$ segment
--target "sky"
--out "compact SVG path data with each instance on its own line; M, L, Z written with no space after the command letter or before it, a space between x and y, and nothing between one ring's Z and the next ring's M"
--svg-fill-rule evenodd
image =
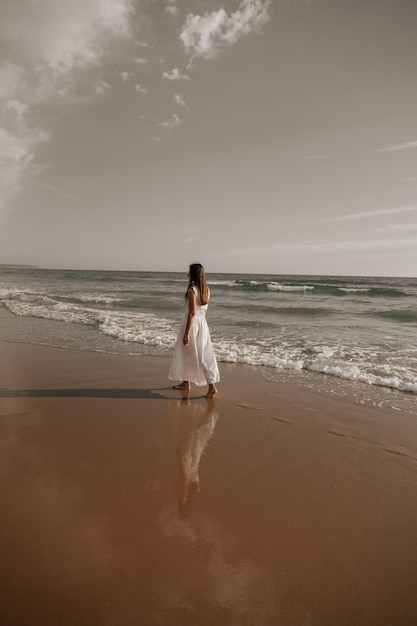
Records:
M54 0L0 0L0 263L34 265L47 268L183 271L193 262L202 262L208 272L388 276L417 276L417 36L417 2L410 0Z

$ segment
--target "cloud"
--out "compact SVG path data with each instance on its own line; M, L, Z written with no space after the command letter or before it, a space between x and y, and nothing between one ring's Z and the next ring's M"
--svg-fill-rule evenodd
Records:
M379 227L375 227L374 232L380 232L399 231L403 231L407 232L413 230L417 230L417 221L413 222L403 223L393 223Z
M134 11L134 0L43 0L39 2L35 0L3 0L0 4L0 22L2 26L1 44L3 51L0 67L0 108L3 124L0 146L1 181L0 186L0 208L5 206L13 194L19 190L22 176L32 165L37 145L50 138L49 133L37 125L36 116L41 109L56 104L66 97L67 108L71 104L70 93L76 86L76 74L101 64L112 40L130 37L130 26ZM99 96L108 87L104 80L94 90Z
M147 94L148 93L148 89L144 87L139 84L135 84L135 88L136 92L143 94Z
M417 141L411 141L400 144L393 145L378 149L374 151L376 153L387 152L404 150L409 149L413 149L417 148Z
M309 253L313 254L318 253L358 253L375 250L375 251L382 250L386 251L390 249L397 249L400 251L407 248L415 249L417 244L417 238L395 239L377 239L357 240L335 241L320 241L297 244L280 246L278 249L284 253Z
M54 0L44 0L40 3L33 0L19 0L19 4L11 0L3 0L1 4L0 15L6 36L5 40L10 50L20 58L40 64L41 71L48 69L60 74L69 72L76 68L98 62L103 55L109 37L126 37L130 31L130 19L134 12L132 0L62 0L58 3Z
M402 238L351 240L341 240L337 241L319 240L309 242L291 243L277 243L260 247L251 247L244 249L230 249L230 256L260 256L264 255L277 254L285 256L295 256L315 254L350 254L356 253L359 254L375 251L390 252L402 252L409 249L413 252L417 246L417 237L411 238Z
M134 59L134 63L139 64L144 64L148 63L148 59L140 57L138 57Z
M326 154L316 154L318 155L313 155L304 157L300 160L304 161L317 161L331 159L332 157L332 155Z
M165 10L167 12L174 16L176 16L179 12L179 10L175 3L175 0L169 0Z
M188 108L186 102L183 97L179 94L178 93L174 93L174 98L177 103L184 108Z
M163 78L170 80L176 81L177 80L189 80L190 76L183 73L177 68L173 68L170 72L163 72L162 74Z
M121 71L123 72L119 72L119 73L121 77L123 82L129 82L130 78L130 73L126 71Z
M24 117L24 116L28 109L28 105L18 100L12 99L4 102L3 110L3 114L7 116L10 113L16 116L17 120L21 121Z
M158 124L159 126L168 130L171 130L177 126L181 123L181 120L178 115L174 113L170 121L160 122Z
M258 32L269 19L269 7L272 0L242 0L237 11L228 15L224 8L202 15L188 14L180 35L180 39L191 58L198 57L210 59L217 57L221 49L237 42L240 38L253 32Z
M106 82L104 81L100 81L95 88L95 93L99 95L103 95L110 87L110 85Z
M355 220L378 217L395 214L413 211L417 211L417 207L399 207L395 208L379 209L376 210L350 214L345 215L336 217L332 217L321 220L319 220L319 223L324 222L335 222Z
M13 134L0 127L0 200L4 205L18 190L22 176L27 169L34 158L34 154L32 148L41 142L49 139L48 135L39 129L30 130L22 125L19 135L18 133Z
M86 201L74 195L68 194L53 186L48 183L39 180L27 175L26 177L32 181L36 185L52 191L53 192L61 196L75 201L82 204L88 204Z

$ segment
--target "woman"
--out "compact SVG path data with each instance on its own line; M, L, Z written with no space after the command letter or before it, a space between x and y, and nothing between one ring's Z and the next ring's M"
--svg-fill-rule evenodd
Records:
M189 390L192 382L198 386L208 384L207 398L212 398L218 393L215 385L220 379L219 372L206 319L210 293L206 281L204 268L200 263L190 265L188 276L190 281L185 295L186 309L182 320L169 375L169 380L182 380L182 384L174 385L174 389Z

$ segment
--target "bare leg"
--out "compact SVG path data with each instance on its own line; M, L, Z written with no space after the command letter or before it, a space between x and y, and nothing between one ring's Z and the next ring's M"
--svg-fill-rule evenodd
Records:
M218 391L215 385L213 384L209 384L208 390L206 395L204 396L207 398L213 398L216 394L217 396Z
M182 390L188 390L190 389L190 385L189 381L184 381L178 385L173 385L173 389Z

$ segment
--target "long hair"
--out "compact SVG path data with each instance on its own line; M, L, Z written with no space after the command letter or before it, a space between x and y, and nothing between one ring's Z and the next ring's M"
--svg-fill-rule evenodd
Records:
M189 269L190 277L190 282L187 288L186 296L187 298L188 289L196 285L198 292L198 300L200 305L206 305L209 301L209 291L206 280L204 267L199 263L195 263L190 265Z

